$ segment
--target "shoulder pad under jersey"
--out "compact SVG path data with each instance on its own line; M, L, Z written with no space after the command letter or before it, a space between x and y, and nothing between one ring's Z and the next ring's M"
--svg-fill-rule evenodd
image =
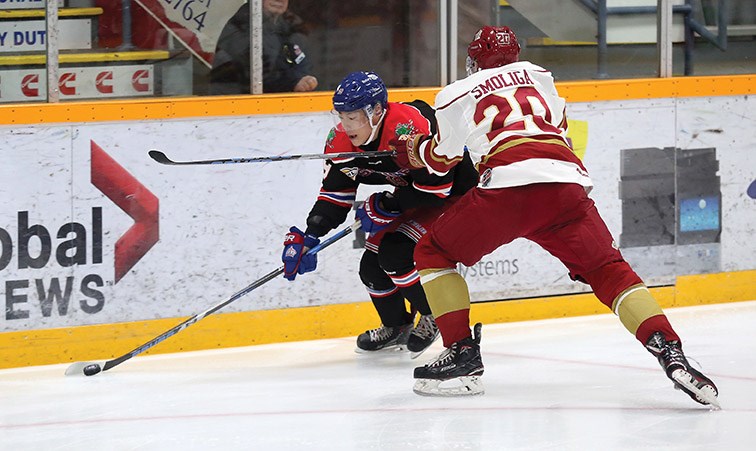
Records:
M399 103L390 103L387 115L384 120L383 131L381 135L378 150L389 150L388 141L393 138L403 135L417 135L415 134L429 135L431 129L430 122L418 109L411 105Z

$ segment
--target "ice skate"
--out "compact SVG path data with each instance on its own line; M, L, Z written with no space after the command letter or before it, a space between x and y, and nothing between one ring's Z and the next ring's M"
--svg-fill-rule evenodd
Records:
M473 328L473 336L454 343L444 351L432 362L424 366L415 368L414 373L415 383L413 391L419 395L436 396L457 396L482 394L484 390L480 377L484 370L480 353L481 324L477 323Z
M407 343L407 349L411 352L410 357L414 359L421 355L425 350L429 348L432 344L440 335L438 328L432 315L421 315L417 325L413 329L410 333Z
M378 328L369 330L361 334L357 338L357 347L354 352L361 353L366 353L387 350L394 350L401 351L406 348L408 337L412 329L412 322L401 326L387 327L382 325Z
M646 348L656 357L669 378L673 381L675 387L689 395L692 399L701 404L708 405L716 409L721 408L717 398L718 390L713 382L696 369L692 368L686 358L678 341L666 341L662 332L655 332L646 343Z

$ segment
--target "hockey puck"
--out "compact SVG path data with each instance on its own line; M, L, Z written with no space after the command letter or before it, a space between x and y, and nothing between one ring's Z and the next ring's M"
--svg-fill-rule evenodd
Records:
M99 364L91 364L83 368L83 374L87 376L91 376L97 374L101 372L101 368Z

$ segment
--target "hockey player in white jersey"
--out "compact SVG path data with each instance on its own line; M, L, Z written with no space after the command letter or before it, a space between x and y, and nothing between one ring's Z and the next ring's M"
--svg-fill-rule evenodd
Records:
M390 143L414 167L425 167L433 174L444 174L462 159L465 145L480 174L480 182L437 220L415 248L416 266L446 349L435 361L415 369L415 391L420 394L437 395L475 394L484 392L480 378L484 369L480 352L480 324L476 324L471 334L469 323L470 296L465 281L456 270L458 262L470 267L487 254L517 238L526 238L546 249L566 266L572 279L590 284L597 298L617 315L624 326L655 356L674 385L702 404L718 406L716 386L711 380L690 366L683 352L680 339L660 307L638 276L623 258L588 193L593 185L581 160L574 154L566 137L565 100L558 95L551 72L527 61L519 61L520 48L515 35L508 27L485 26L479 30L468 48L468 77L444 88L436 97L435 105L438 128L434 135L403 136ZM456 384L443 383L458 379Z

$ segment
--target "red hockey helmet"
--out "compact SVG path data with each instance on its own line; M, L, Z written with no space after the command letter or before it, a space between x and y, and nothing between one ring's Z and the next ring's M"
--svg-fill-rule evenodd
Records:
M485 26L476 32L474 39L468 46L468 54L466 67L468 75L483 69L498 67L515 62L519 60L520 46L514 33L509 27L504 26L500 27Z

